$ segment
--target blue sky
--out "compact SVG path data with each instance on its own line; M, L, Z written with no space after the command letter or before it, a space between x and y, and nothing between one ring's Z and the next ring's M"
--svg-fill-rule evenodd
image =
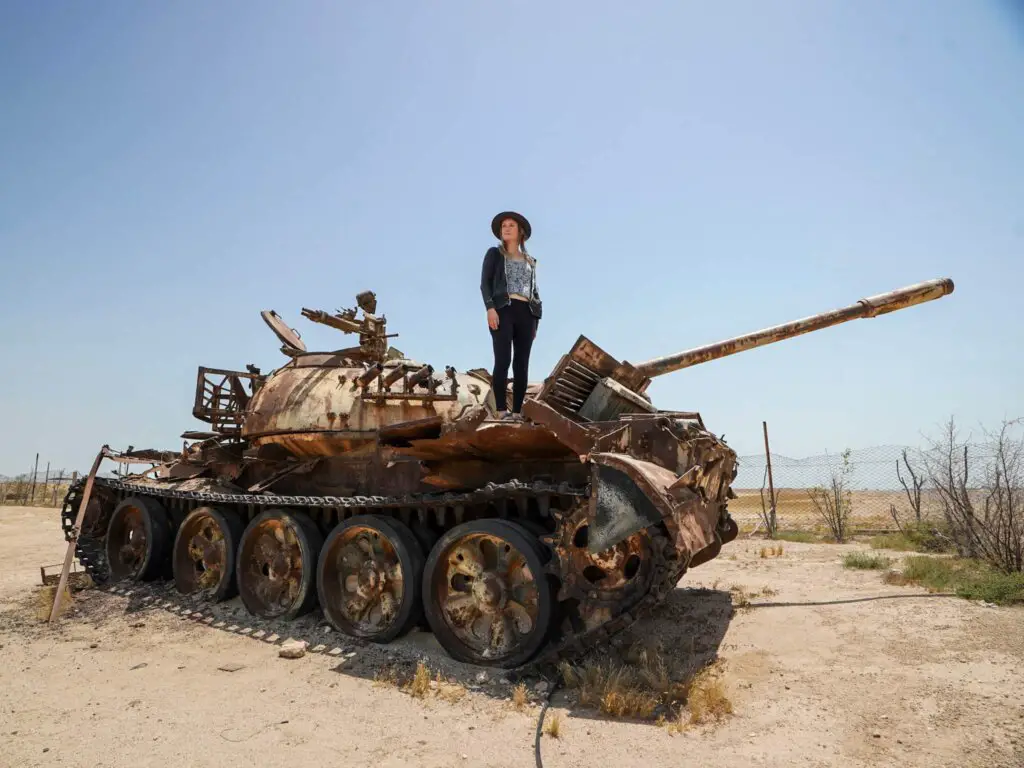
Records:
M356 291L373 289L403 352L437 366L490 367L492 353L477 283L494 212L514 207L531 217L545 311L531 361L531 379L540 380L582 332L617 357L637 361L839 306L921 280L949 276L957 283L952 297L875 320L862 320L658 379L650 391L662 408L695 409L742 454L761 450L761 420L768 420L775 451L794 456L890 443L918 443L950 415L973 427L1024 414L1024 265L1024 15L1009 2L747 2L281 3L0 3L0 398L4 410L0 473L24 471L37 451L54 465L86 469L98 446L177 447L181 431L203 427L191 417L196 365L272 368L286 361L258 312L276 308L314 348L343 347L349 339L303 320L299 309L352 307Z

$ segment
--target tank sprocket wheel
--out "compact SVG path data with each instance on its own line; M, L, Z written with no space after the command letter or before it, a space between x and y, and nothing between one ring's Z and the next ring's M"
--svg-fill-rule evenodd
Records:
M591 553L588 548L589 534L588 507L582 503L561 520L557 532L542 538L542 542L550 548L554 555L545 569L561 582L557 598L573 631L592 628L629 609L647 593L653 579L655 543L647 529L634 533L621 542L598 553Z
M522 526L506 520L483 519L462 523L444 534L432 549L424 571L423 590L424 609L435 637L452 657L462 662L507 668L520 666L535 654L548 637L553 613L554 595L544 572L541 551L535 536Z
M317 571L317 590L320 606L328 622L341 633L380 643L387 643L405 632L420 619L422 612L422 580L425 558L421 545L408 526L398 520L375 515L359 515L343 522L330 532L321 551Z
M215 602L231 598L237 590L235 570L235 562L244 526L239 516L234 512L204 505L189 513L178 528L172 552L173 576L176 588L181 594L193 594L204 591Z
M105 552L111 581L129 580L151 580L160 576L164 569L169 546L170 530L167 515L162 505L154 499L141 496L133 496L123 500L112 512L106 529Z
M248 612L261 617L290 620L311 610L316 600L316 564L323 542L323 537L312 520L304 515L293 515L281 509L268 509L255 517L247 526L241 538L236 559L236 580L240 597Z

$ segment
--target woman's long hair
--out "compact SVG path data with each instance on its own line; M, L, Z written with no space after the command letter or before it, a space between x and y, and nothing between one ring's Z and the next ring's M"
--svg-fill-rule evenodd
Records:
M525 238L520 227L519 234L519 249L527 259L531 265L535 265L535 260L529 252L526 245ZM508 253L504 240L499 238L502 252Z

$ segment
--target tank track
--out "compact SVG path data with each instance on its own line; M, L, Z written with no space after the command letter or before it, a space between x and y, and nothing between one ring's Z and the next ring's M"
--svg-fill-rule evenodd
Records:
M583 498L589 497L589 485L577 486L566 483L555 485L540 481L529 483L514 481L499 484L493 483L466 493L412 494L397 496L352 496L348 497L234 494L161 488L108 478L96 477L93 486L131 494L203 504L241 506L249 519L264 508L353 509L366 514L414 509L428 512L439 507L487 503L494 501L522 501L527 497L557 496ZM639 619L650 614L672 591L686 570L686 561L681 560L665 531L651 528L652 573L649 589L632 606L605 623L586 631L565 633L557 641L542 648L536 656L508 673L517 675L540 674L563 661L571 663L588 653L607 646L612 640ZM77 539L76 557L97 584L107 582L107 566L103 541L83 533ZM71 541L75 518L84 488L84 479L69 488L62 507L61 518L66 540ZM549 557L558 557L550 546L539 541ZM553 510L552 514L558 521L560 513Z
M82 567L95 583L99 584L107 581L108 572L104 546L101 541L85 534L80 534L77 539L75 554ZM80 480L70 486L65 496L62 506L61 523L66 541L71 541L73 534L76 514L84 492L85 480ZM99 483L102 478L96 478L95 482Z

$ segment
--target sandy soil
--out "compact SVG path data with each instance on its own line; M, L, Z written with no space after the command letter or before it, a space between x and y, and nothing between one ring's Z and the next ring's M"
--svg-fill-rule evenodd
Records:
M61 562L64 549L55 510L2 507L0 522L0 766L278 766L309 765L532 766L539 702L520 712L512 707L507 681L446 660L429 633L415 632L386 650L355 643L323 627L315 614L287 627L253 623L231 602L197 613L167 590L137 587L117 593L95 589L76 593L73 612L53 628L36 620L40 565ZM735 712L724 721L673 734L655 724L611 721L574 706L564 691L556 691L547 715L560 714L561 736L540 739L544 766L644 765L649 766L1024 766L1024 609L992 607L882 583L878 573L843 570L841 555L862 545L785 544L782 557L761 559L761 541L740 540L727 547L722 557L692 572L660 612L633 631L635 637L659 637L671 653L721 657ZM469 692L459 700L420 699L372 680L384 662L410 666L417 658L464 682ZM298 659L279 658L277 643L290 637L307 639L313 651ZM747 604L732 587L759 594Z

